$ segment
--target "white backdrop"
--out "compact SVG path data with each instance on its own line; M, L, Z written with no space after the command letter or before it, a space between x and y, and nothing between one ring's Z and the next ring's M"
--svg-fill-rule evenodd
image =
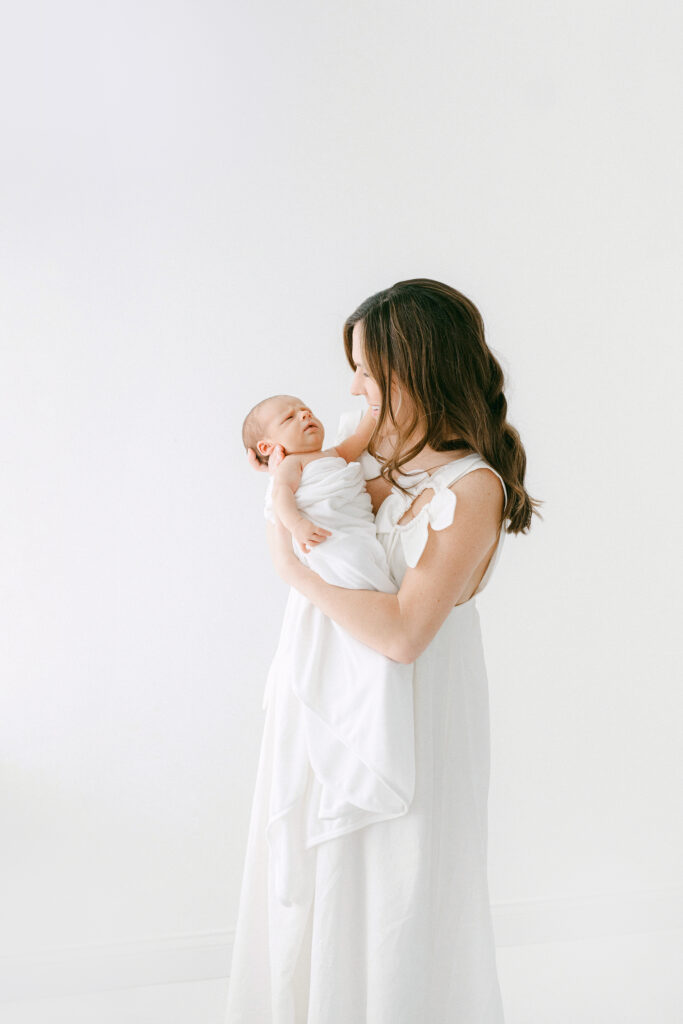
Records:
M339 412L354 406L341 343L342 322L363 298L405 277L430 276L457 286L477 303L507 374L510 417L527 444L529 491L547 503L528 537L508 538L494 581L480 601L491 694L490 888L499 941L527 941L528 908L556 913L594 899L658 914L681 890L680 769L680 592L674 566L680 551L680 201L679 4L570 4L348 3L29 2L15 7L0 41L2 157L1 333L3 673L0 880L5 953L31 958L37 949L93 949L103 944L228 942L234 924L263 717L261 698L286 594L268 562L262 519L263 480L247 470L239 429L248 407L268 393L293 392L313 404L333 437Z

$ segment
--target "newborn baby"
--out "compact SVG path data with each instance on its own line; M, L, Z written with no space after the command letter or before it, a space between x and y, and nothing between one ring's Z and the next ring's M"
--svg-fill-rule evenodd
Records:
M331 535L329 530L315 524L303 514L295 498L305 466L315 460L327 458L342 459L347 463L354 463L366 448L374 429L375 417L370 409L363 418L353 435L335 447L323 450L324 430L322 423L299 399L283 395L265 399L250 411L243 424L243 441L247 449L253 449L259 462L267 463L279 446L284 450L284 458L275 471L270 500L279 520L290 532L302 551L308 553L311 547L320 543Z
M288 740L277 747L272 768L267 835L274 867L276 893L283 904L303 903L308 898L303 881L312 874L301 869L312 846L376 822L405 814L412 801L415 783L412 666L394 662L358 641L292 588L288 600L278 646L269 673L264 700L278 729ZM285 457L269 481L265 513L272 522L275 514L291 533L295 555L328 582L339 587L396 593L383 548L376 536L372 506L359 459L374 429L375 417L369 410L351 436L330 449L323 449L324 427L305 404L291 396L278 396L261 402L246 416L242 441L265 464L282 445Z

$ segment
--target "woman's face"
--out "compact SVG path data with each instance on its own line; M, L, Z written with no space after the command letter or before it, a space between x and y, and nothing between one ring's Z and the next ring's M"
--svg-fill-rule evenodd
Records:
M382 392L379 384L370 374L365 363L364 351L363 322L359 321L354 326L352 332L352 359L356 367L352 381L351 390L352 395L365 397L374 417L378 417L380 411L382 399ZM391 398L396 422L399 426L402 418L400 412L404 397L402 390L396 383L392 381L391 390Z

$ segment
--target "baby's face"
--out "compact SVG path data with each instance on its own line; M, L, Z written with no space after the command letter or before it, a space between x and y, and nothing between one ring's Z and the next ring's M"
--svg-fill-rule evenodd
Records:
M316 418L308 407L298 399L290 396L279 396L269 401L262 413L264 435L257 445L260 455L269 456L276 445L283 445L286 454L314 452L322 449L324 437L324 429L320 420Z

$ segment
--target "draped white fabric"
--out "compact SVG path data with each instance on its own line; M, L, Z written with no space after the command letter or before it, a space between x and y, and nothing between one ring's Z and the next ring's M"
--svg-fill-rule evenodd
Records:
M303 848L407 811L414 792L413 666L393 662L354 638L293 589L288 600L279 644L268 678L264 702L265 708L273 690L281 696L278 723L284 734L273 765L268 835L278 898L285 905L306 900L306 889L297 854ZM305 554L293 543L297 556L331 584L348 588L396 593L384 550L376 537L371 504L360 465L337 457L323 457L305 465L296 496L297 507L315 523L332 531L332 535ZM272 479L264 503L266 518L272 519Z

